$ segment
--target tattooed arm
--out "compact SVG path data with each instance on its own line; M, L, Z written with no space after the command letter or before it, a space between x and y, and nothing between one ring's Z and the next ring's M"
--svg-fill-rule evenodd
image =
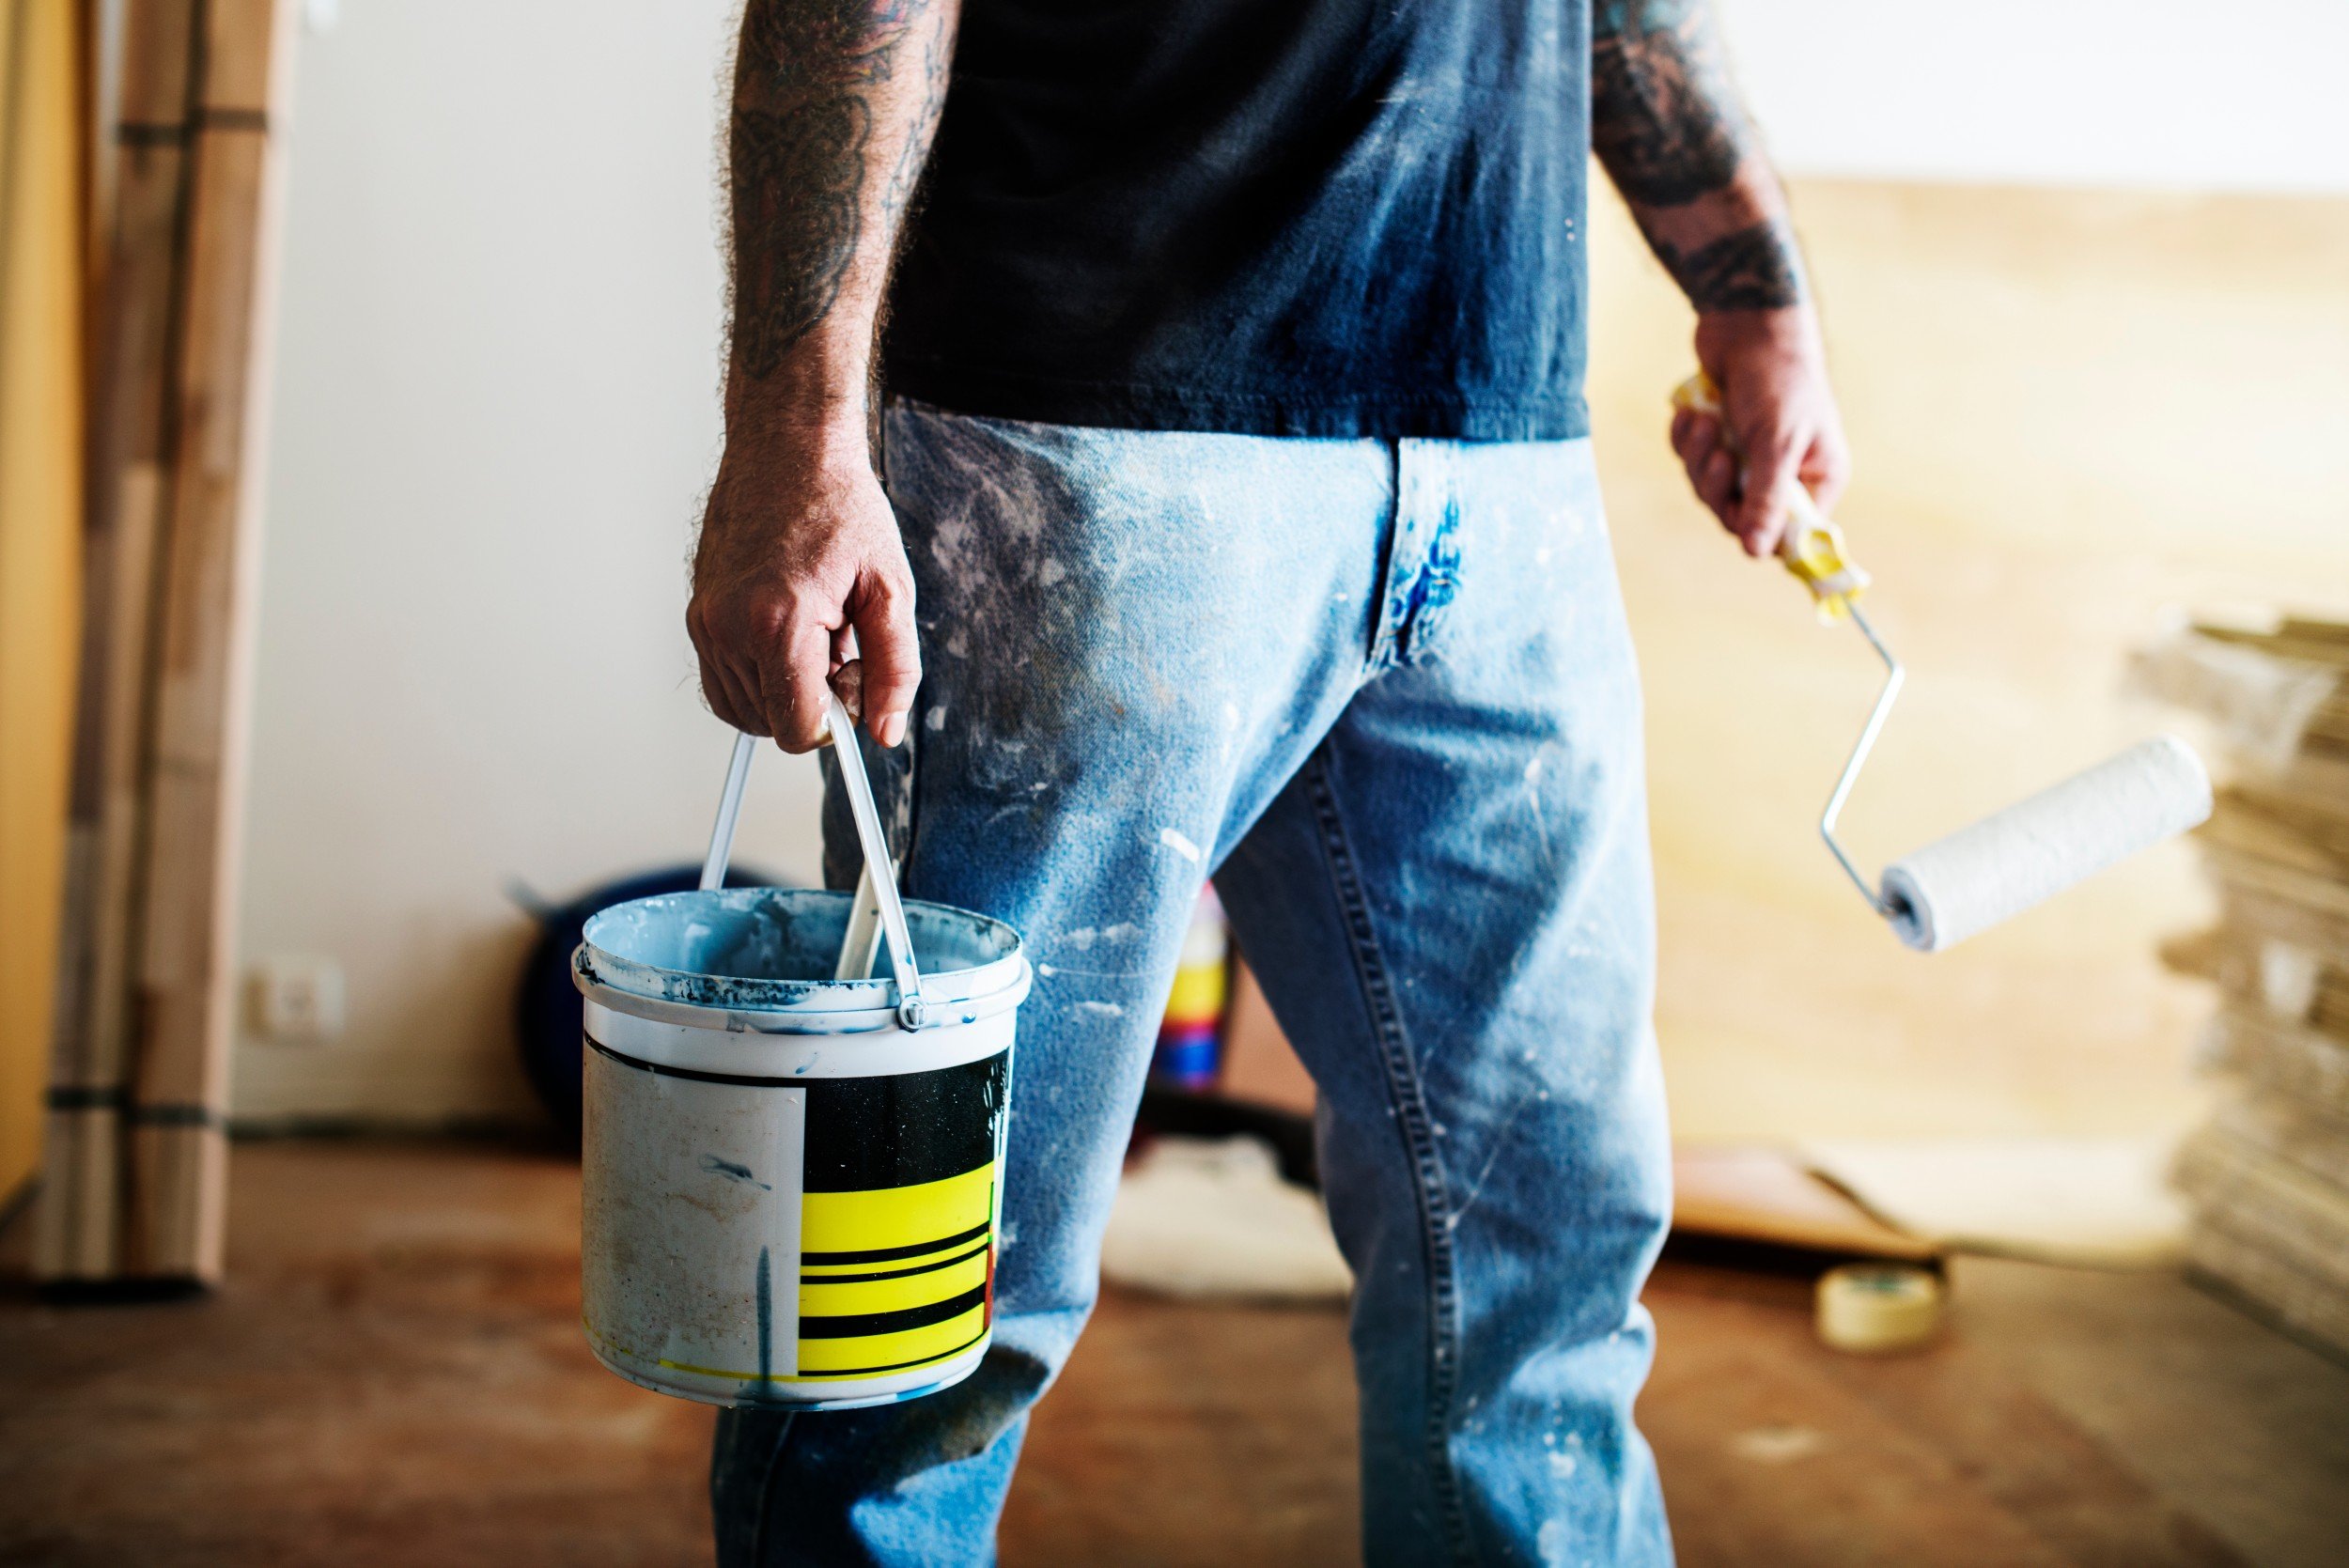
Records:
M1732 458L1719 422L1704 416L1676 415L1671 435L1697 493L1755 556L1772 552L1783 529L1785 489L1799 480L1829 507L1848 476L1848 458L1825 366L1817 321L1781 190L1763 156L1730 82L1707 0L1601 0L1595 9L1592 85L1594 148L1654 251L1698 312L1696 349L1700 363L1721 388L1725 417L1745 459Z
M739 44L728 141L732 329L725 400L726 442L697 547L688 626L700 660L704 695L719 718L799 752L821 737L828 682L861 702L864 723L884 746L900 740L920 676L911 576L892 512L872 468L869 436L874 335L897 230L942 103L959 0L748 0Z

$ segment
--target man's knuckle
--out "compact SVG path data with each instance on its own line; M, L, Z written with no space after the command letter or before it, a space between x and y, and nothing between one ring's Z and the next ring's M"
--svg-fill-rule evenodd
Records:
M805 603L794 590L786 589L761 599L747 614L748 623L761 636L770 640L785 637L806 614Z

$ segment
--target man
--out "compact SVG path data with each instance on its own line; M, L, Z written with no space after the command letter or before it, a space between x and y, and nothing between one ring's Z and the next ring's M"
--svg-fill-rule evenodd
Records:
M1832 502L1846 462L1784 202L1731 94L1703 0L751 0L742 26L730 138L734 319L725 446L699 546L689 621L712 709L794 752L818 743L828 680L855 693L898 814L909 893L995 914L1025 933L1038 977L1020 1021L993 1351L966 1382L906 1405L841 1414L725 1413L712 1479L724 1562L985 1562L1029 1409L1069 1353L1095 1297L1097 1248L1188 912L1210 873L1285 1028L1315 1077L1330 1215L1353 1269L1366 1554L1392 1563L1664 1562L1671 1547L1652 1461L1629 1417L1651 1351L1638 1293L1667 1223L1669 1159L1650 1017L1652 935L1637 690L1586 436L1584 182L1594 149L1697 313L1696 355L1724 392L1726 424L1681 415L1672 436L1697 492L1754 556L1773 551L1793 484Z

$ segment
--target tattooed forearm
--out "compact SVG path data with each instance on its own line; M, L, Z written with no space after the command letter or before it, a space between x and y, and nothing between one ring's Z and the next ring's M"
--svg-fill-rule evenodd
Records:
M881 195L883 219L893 224L909 211L943 103L950 74L952 29L931 29L925 42L920 70L917 116Z
M1679 206L1731 184L1746 153L1747 130L1726 77L1708 14L1698 5L1652 3L1603 5L1594 22L1592 128L1594 147L1627 201L1649 206Z
M1595 12L1592 71L1593 147L1637 218L1652 248L1700 311L1775 308L1798 303L1805 296L1798 252L1780 211L1780 199L1729 79L1706 0L1601 0Z
M1659 258L1698 307L1706 310L1774 309L1800 302L1803 287L1794 238L1781 223L1765 221L1684 253L1660 241L1655 243Z
M738 365L754 379L765 380L779 368L786 351L830 310L860 233L859 203L871 116L865 103L841 94L780 114L742 110L734 116L731 153L735 297L735 352Z
M734 366L754 381L774 377L795 347L828 318L867 251L885 250L926 145L943 90L948 29L917 0L750 0L741 32L729 144ZM918 25L925 35L926 67L910 99L894 78L900 46Z

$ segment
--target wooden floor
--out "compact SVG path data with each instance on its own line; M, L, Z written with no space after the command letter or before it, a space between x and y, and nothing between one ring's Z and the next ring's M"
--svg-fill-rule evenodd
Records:
M0 1294L0 1562L72 1565L690 1564L709 1560L701 1475L709 1413L632 1389L592 1365L576 1327L576 1172L565 1160L474 1145L279 1141L238 1148L232 1281L213 1299L177 1304L62 1308L37 1303L14 1274ZM1683 1560L1690 1564L2341 1564L2349 1551L2349 1373L2165 1277L2096 1275L1993 1263L1960 1267L1955 1333L1928 1355L1854 1360L1815 1346L1798 1282L1668 1263L1651 1291L1662 1352L1641 1418L1657 1452ZM1112 1294L1034 1426L1002 1534L1006 1564L1335 1565L1357 1560L1351 1389L1335 1311L1181 1306Z

